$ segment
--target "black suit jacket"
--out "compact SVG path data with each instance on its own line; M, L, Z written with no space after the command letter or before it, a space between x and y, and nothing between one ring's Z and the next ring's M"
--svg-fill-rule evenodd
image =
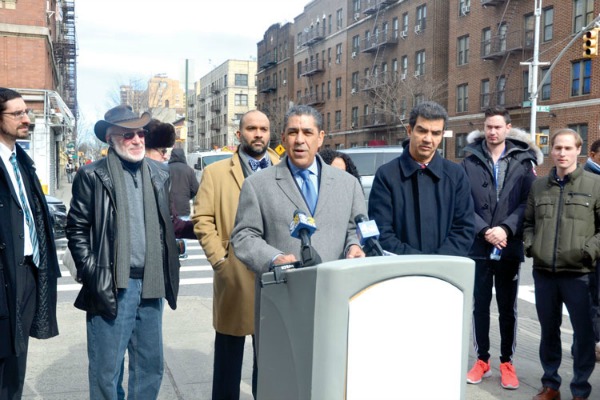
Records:
M16 301L24 295L21 288L17 286L16 274L23 263L24 234L23 215L21 207L4 163L0 161L0 222L0 283L0 358L9 355L21 355L26 348L24 340L26 335L42 339L56 336L58 332L56 317L57 282L60 272L47 203L34 167L33 160L16 144L16 155L35 223L39 241L40 261L37 271L37 306L30 332L22 332L20 325L21 318L16 309Z

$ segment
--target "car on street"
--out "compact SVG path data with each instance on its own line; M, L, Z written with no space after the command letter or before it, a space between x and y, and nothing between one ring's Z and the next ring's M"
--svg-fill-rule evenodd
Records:
M65 231L67 216L67 210L65 205L62 200L48 195L45 195L50 214L50 217L55 239L65 238Z
M195 171L196 176L199 182L201 181L203 170L209 165L217 161L229 158L234 154L228 151L216 151L212 150L214 151L196 152L190 153L186 156L187 162Z
M375 173L380 166L398 157L402 154L403 148L402 146L376 146L372 147L355 147L347 149L340 149L339 151L348 155L352 160L356 166L361 177L361 181L368 207L368 201Z

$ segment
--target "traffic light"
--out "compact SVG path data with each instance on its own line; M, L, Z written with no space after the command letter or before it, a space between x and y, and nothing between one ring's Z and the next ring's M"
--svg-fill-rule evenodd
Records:
M536 133L536 145L541 148L541 147L548 146L549 142L549 138L548 134L540 133Z
M598 56L598 39L600 28L593 28L583 34L583 56L586 58L592 58Z

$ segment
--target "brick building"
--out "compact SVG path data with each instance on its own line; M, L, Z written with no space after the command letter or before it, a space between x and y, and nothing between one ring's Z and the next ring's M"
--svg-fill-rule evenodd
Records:
M513 116L513 125L529 130L531 111L528 88L529 68L520 64L532 60L534 40L534 2L525 0L337 0L333 1L313 0L305 6L303 13L296 17L293 24L271 26L257 46L259 69L257 76L259 87L257 106L280 119L289 102L314 105L322 114L327 135L324 146L341 148L378 144L399 144L405 137L408 112L418 102L429 99L435 100L447 107L450 117L449 128L454 136L445 139L443 150L447 158L460 160L468 132L482 127L484 108L498 104L507 107ZM547 133L565 125L579 131L587 144L600 137L597 106L600 101L599 74L592 74L600 61L582 58L581 39L568 48L568 43L600 12L600 0L544 0L541 16L539 51L541 62L557 62L538 96L538 106L546 106L537 115L536 132ZM293 53L272 60L273 42L283 38ZM287 76L286 85L273 85L274 77L279 77L280 70ZM539 72L539 82L550 67L545 65ZM563 58L556 59L564 49ZM587 148L582 153L583 162Z
M76 59L77 53L74 4L74 0L0 0L0 86L15 89L21 93L28 105L34 111L29 115L32 121L30 141L24 141L23 145L35 161L39 178L46 193L53 194L59 183L59 176L69 154L76 157L73 144L75 133L75 117L77 113Z

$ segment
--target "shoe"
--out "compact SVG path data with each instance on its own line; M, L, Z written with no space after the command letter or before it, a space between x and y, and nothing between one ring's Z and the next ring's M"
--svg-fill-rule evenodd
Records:
M486 378L491 376L492 372L489 360L485 362L481 360L477 360L473 367L467 374L467 383L472 384L479 384L482 380L482 378Z
M547 387L543 387L539 393L535 396L534 396L532 400L561 400L560 391Z
M600 343L596 343L595 348L595 352L596 362L600 362Z
M519 382L514 366L509 362L505 362L500 364L501 382L501 386L506 389L514 390L519 387Z

